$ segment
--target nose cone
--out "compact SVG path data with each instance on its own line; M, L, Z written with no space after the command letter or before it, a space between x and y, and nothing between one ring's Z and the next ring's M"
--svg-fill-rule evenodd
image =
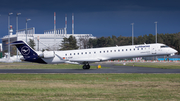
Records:
M170 49L172 50L170 52L175 55L175 53L179 52L178 51L174 49Z
M174 54L178 52L178 51L174 49L171 48L169 52L170 52L170 56L176 55Z
M177 53L178 51L174 49L173 48L173 53Z
M172 48L170 50L171 53L177 53L178 51Z

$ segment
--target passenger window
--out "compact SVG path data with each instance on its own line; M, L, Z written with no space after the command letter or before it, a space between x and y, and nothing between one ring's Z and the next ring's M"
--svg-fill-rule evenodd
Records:
M120 50L117 51L120 52Z
M88 53L91 54L91 52Z
M74 54L75 56L75 53Z
M112 50L109 51L112 52Z
M131 49L130 50L131 52Z
M83 51L81 54L83 55Z
M135 48L134 49L135 51Z
M143 50L143 48L140 49Z
M79 56L79 53L78 54Z
M108 54L108 49L107 52Z
M93 53L96 54L96 52Z
M116 52L116 50L113 51Z
M105 54L105 51L104 52Z
M87 52L84 53L87 54Z
M126 50L127 52L127 49Z
M124 51L123 48L122 51Z
M72 55L71 52L70 55Z
M100 52L101 54L101 51Z
M67 54L64 55L67 56Z

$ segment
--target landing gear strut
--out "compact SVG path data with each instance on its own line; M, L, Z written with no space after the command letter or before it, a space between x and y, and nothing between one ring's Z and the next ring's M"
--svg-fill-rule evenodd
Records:
M85 69L90 69L90 66L88 62L86 64L85 62L82 68Z
M167 55L167 61L169 61L169 55Z

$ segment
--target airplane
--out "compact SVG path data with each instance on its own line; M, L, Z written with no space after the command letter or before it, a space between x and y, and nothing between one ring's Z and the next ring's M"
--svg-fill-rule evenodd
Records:
M0 62L10 63L15 62L21 62L20 58L24 57L21 55L16 56L18 55L14 55L8 58L8 53L6 53L5 52L4 57L0 58Z
M130 58L137 57L158 56L167 55L165 56L173 55L178 52L176 50L163 44L159 43L150 44L130 45L125 46L105 47L101 48L81 49L76 50L56 51L43 51L45 52L40 51L36 51L31 48L26 42L22 41L16 41L12 43L11 44L11 45L15 45L21 53L23 56L24 57L20 59L22 60L32 62L48 64L68 63L73 64L83 64L82 68L85 69L90 69L90 67L89 63L105 61L115 59Z

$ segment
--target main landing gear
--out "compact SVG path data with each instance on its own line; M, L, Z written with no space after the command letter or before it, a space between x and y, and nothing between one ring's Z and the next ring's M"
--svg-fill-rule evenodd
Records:
M90 69L90 66L88 62L84 63L84 64L82 68L85 69Z

